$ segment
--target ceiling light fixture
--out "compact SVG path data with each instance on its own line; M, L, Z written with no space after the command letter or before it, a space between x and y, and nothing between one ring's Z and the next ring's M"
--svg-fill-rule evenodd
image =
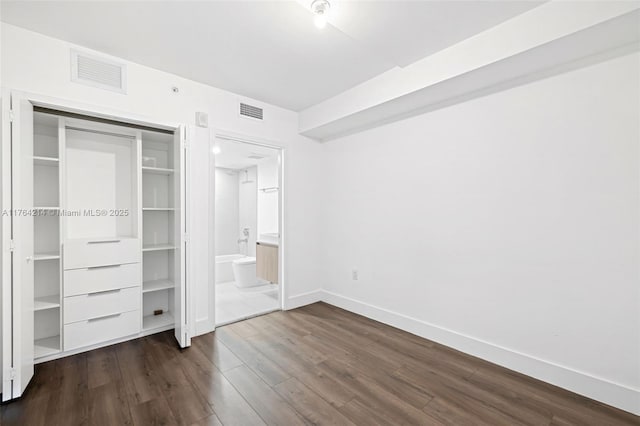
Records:
M214 146L212 149L212 153L215 155L219 154L221 151L220 147L218 146Z
M315 16L314 21L315 26L320 29L324 28L326 25L329 12L331 5L328 0L314 0L311 4L311 9Z

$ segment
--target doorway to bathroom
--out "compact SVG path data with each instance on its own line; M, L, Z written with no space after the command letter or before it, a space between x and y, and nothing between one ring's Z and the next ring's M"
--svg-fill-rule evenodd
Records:
M214 219L215 275L215 309L216 327L281 309L282 290L281 209L282 193L281 189L282 149L233 137L217 135L213 149L215 169Z

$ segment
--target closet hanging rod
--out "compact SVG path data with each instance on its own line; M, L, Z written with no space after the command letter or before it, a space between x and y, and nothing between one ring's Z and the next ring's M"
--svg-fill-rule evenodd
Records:
M175 131L165 129L152 127L113 119L104 118L81 114L49 108L35 105L34 108L34 112L38 112L48 114L72 118L107 124L122 126L142 130L168 134L173 134Z
M135 136L116 133L96 130L77 127L71 126L66 126L66 129L91 133L109 136L113 136L118 137L129 139L136 139Z

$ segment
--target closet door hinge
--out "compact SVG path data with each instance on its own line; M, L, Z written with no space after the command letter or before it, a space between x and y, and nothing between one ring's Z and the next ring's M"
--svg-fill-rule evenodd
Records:
M186 243L190 242L189 241L189 234L185 233L184 233L182 237L183 237L183 241Z
M17 377L17 370L14 368L10 368L8 371L8 380L15 380Z
M15 110L11 109L9 111L9 120L10 122L14 122L15 116L14 111Z
M185 150L188 148L189 132L188 126L187 128L186 126L182 128L181 137L181 148Z
M15 242L14 240L10 240L9 243L9 250L10 252L14 252L15 250Z

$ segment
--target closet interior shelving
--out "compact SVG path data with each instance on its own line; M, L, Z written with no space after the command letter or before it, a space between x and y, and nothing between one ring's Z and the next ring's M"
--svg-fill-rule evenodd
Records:
M176 212L176 194L179 189L178 179L174 172L179 164L175 161L178 157L172 134L142 132L142 170L143 254L143 329L147 330L174 324L171 309L174 302L174 294L176 271L176 241L180 240L178 219ZM163 309L162 315L154 315L155 309Z
M33 170L33 273L34 357L37 362L77 348L92 346L127 335L144 335L175 328L173 311L176 287L182 281L181 244L180 146L173 132L121 127L125 134L118 134L118 128L94 123L49 112L35 111L33 117L33 146L28 150ZM91 290L92 277L75 280L82 273L97 273L98 269L113 275L114 283ZM117 212L115 216L87 217L85 209L103 208ZM97 311L110 305L130 305L113 314ZM104 259L83 248L89 247L97 253L104 249ZM122 260L122 252L129 252L129 258ZM115 271L122 271L123 278L119 278ZM104 303L96 304L98 298L104 298ZM94 314L92 306L99 306ZM83 212L76 217L72 212Z
M60 206L60 190L59 121L57 117L40 113L34 113L33 162L33 220L34 244L33 248L34 276L34 352L36 358L54 354L61 351L61 258L61 236L59 212Z

